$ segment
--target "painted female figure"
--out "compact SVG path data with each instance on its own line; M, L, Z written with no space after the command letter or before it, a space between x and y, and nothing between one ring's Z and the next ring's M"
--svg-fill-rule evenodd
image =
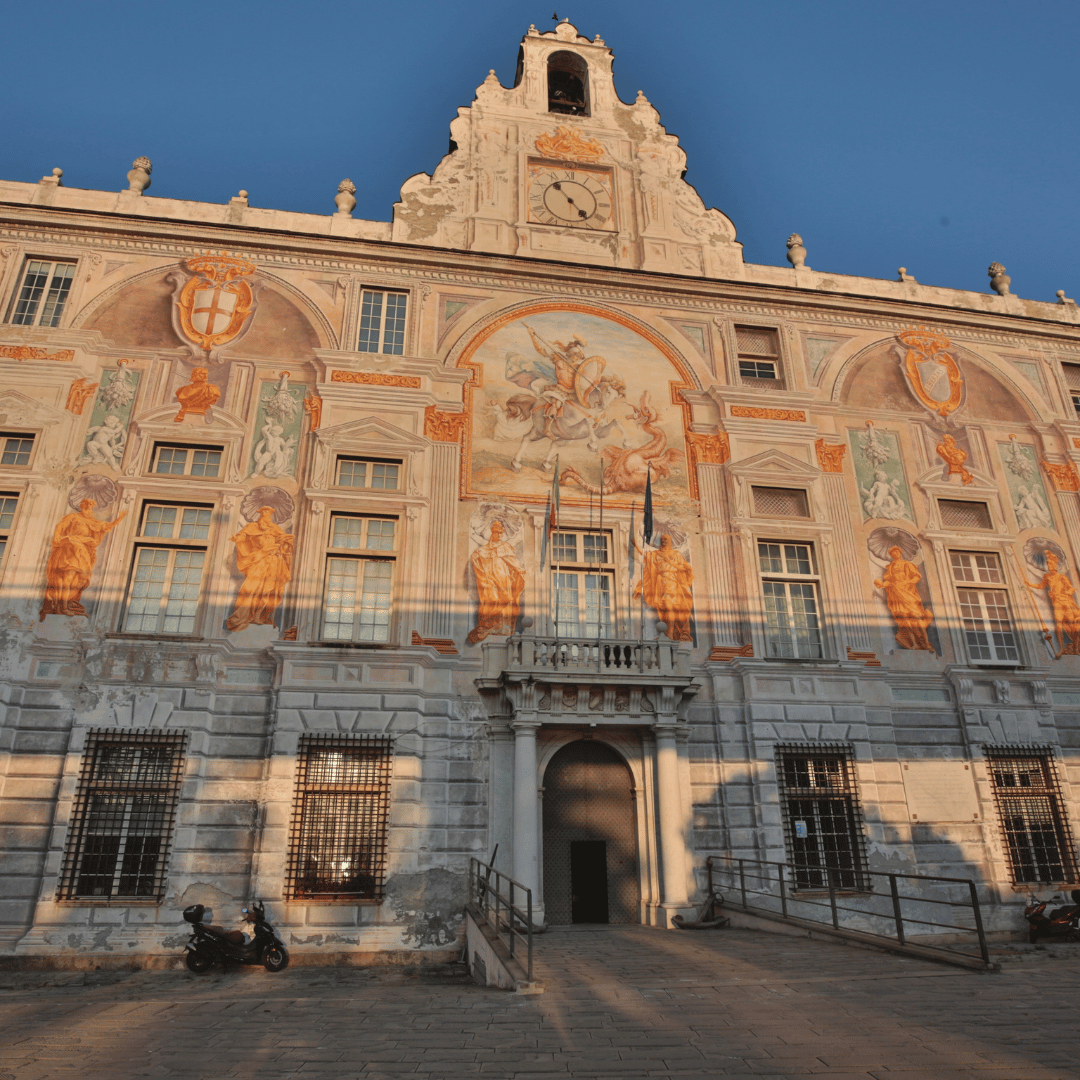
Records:
M514 633L520 608L520 597L525 585L525 571L511 543L503 539L504 529L501 521L495 520L491 526L489 540L472 554L471 563L476 582L479 605L477 625L467 636L469 644L476 644L492 634L509 635Z
M294 539L272 520L275 508L264 506L259 511L258 518L247 525L231 539L236 545L237 566L245 578L238 595L235 610L225 623L230 631L242 630L253 624L273 626L275 613L282 600L286 584L290 581Z
M891 561L884 571L882 579L876 579L874 583L877 588L884 590L887 604L897 625L896 640L905 649L934 652L925 630L933 620L934 615L924 607L917 587L923 576L913 563L904 559L902 549L896 545L888 549Z
M693 605L693 573L691 565L672 544L669 536L665 534L661 539L660 549L645 550L642 576L634 595L642 595L646 604L655 609L659 619L667 624L666 635L673 641L692 641L692 634L690 624Z
M86 611L81 602L81 596L90 581L98 547L104 538L126 515L126 510L111 522L103 522L93 517L94 500L87 498L80 502L78 511L67 515L60 520L55 528L46 571L47 584L44 602L40 610L40 621L48 614L73 615L85 615Z
M1033 590L1046 590L1054 613L1055 629L1059 645L1058 658L1064 655L1080 655L1080 607L1076 603L1074 586L1066 575L1058 571L1058 557L1051 551L1045 551L1047 569L1040 583L1024 582Z

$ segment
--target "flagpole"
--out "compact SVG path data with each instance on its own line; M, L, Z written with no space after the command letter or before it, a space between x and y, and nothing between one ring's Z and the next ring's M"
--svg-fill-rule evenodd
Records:
M603 551L606 555L606 537L603 530L604 522L604 487L603 464L601 458L600 491L599 524L599 530L601 541L604 546ZM599 673L601 666L600 660L602 617L602 610L600 602L604 590L600 589L597 594L597 664ZM602 563L597 576L597 584L600 585L604 581Z

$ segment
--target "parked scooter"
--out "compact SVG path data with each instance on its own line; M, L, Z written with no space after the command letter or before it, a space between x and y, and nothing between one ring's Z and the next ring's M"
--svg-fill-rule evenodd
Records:
M1029 925L1029 941L1034 944L1041 938L1056 938L1071 942L1080 942L1080 889L1076 889L1071 892L1072 904L1046 911L1049 901L1041 901L1032 893L1031 900L1024 913ZM1050 900L1062 900L1061 895L1055 895Z
M289 963L289 954L270 923L265 920L265 909L263 903L253 903L251 907L242 909L245 921L254 925L251 940L240 930L229 931L219 926L205 924L203 919L212 917L212 912L202 905L194 905L184 909L183 918L195 928L185 948L185 962L189 970L197 974L203 974L219 964L224 968L231 962L242 964L262 964L270 973L282 971Z

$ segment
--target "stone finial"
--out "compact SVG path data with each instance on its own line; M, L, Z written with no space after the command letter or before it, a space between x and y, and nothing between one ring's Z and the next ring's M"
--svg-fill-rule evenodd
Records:
M350 179L346 178L341 181L338 186L338 193L334 199L337 209L336 214L343 216L350 216L357 203L355 196L356 186Z
M248 204L249 191L241 189L236 196L233 196L230 200L230 206L234 206L246 207Z
M803 244L802 237L797 233L792 233L787 239L786 243L787 249L787 259L795 269L805 268L810 269L804 265L807 254L807 250Z
M133 161L131 170L126 174L129 184L128 191L140 196L151 184L152 165L150 158L143 156L139 156Z
M917 283L915 278L911 275L907 273L906 267L900 267L898 270L898 281L903 282L913 283L913 284Z
M1067 297L1063 289L1056 290L1057 302L1060 305L1068 305L1077 306L1077 301Z
M63 170L58 167L52 169L52 175L42 177L39 183L44 184L49 184L59 186L63 186L62 181Z
M987 272L991 280L991 286L996 293L1003 296L1008 295L1010 291L1011 278L1007 275L1005 266L997 262L992 262L989 267Z

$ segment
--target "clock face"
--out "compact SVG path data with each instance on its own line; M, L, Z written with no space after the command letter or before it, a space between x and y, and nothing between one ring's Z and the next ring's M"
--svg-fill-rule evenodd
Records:
M609 229L613 227L610 173L603 171L569 167L556 168L533 165L530 169L528 196L529 220L541 224L594 229Z

